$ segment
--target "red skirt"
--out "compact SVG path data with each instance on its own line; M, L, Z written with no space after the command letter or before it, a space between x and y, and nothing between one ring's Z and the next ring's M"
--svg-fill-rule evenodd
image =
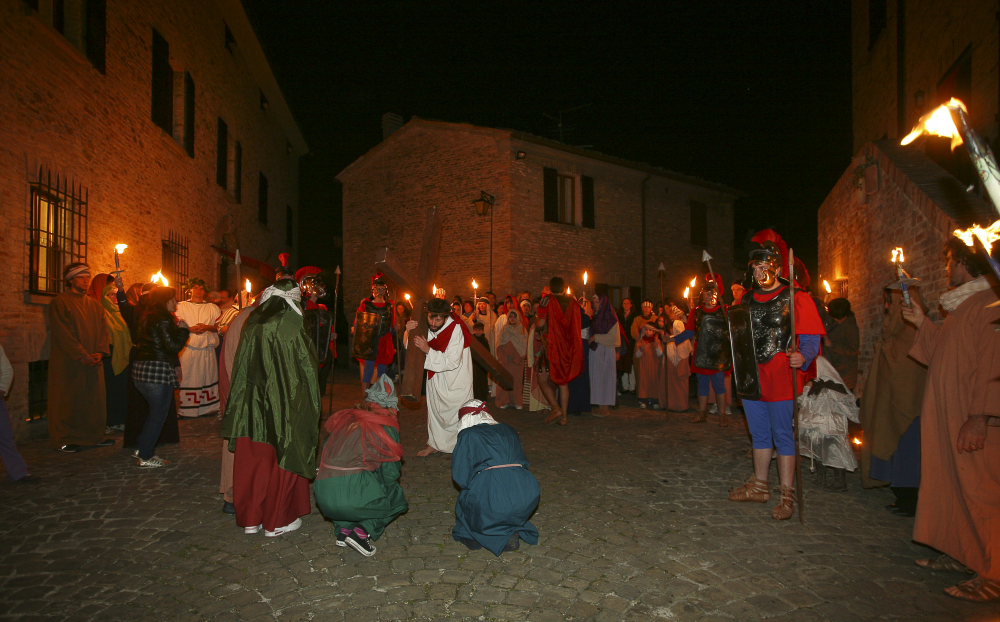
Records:
M288 525L298 518L311 512L309 480L297 474L281 469L278 464L274 448L266 443L255 442L247 437L237 438L233 471L233 493L237 524L242 527L263 525L265 529L271 531Z

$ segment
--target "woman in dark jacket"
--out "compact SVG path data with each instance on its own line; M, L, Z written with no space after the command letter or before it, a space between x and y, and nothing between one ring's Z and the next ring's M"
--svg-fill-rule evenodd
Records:
M175 289L167 287L157 287L149 293L150 305L138 322L136 354L132 369L132 377L136 388L149 405L149 414L137 439L138 448L135 454L140 468L152 468L164 466L170 463L153 454L162 429L173 397L174 386L179 386L180 363L177 355L187 342L190 330L178 326L172 312L176 309Z

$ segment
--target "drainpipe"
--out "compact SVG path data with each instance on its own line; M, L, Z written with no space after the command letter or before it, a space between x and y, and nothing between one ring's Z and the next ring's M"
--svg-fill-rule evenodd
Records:
M646 263L647 259L646 254L646 186L652 175L651 171L641 183L641 278L642 296L646 297ZM633 302L634 307L637 303L641 307L642 300Z

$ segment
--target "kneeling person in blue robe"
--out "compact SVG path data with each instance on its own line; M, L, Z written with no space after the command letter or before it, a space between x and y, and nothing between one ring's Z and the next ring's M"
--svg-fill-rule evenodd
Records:
M533 545L538 543L538 531L529 519L539 504L540 490L538 481L529 470L520 439L514 428L493 419L482 401L472 400L459 410L459 434L452 458L452 476L460 491L455 510L456 522L452 536L472 550L485 548L498 556L506 550L517 550L520 539Z

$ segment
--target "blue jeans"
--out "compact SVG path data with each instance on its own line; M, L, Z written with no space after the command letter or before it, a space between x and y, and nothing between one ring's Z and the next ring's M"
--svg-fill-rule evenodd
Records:
M147 402L149 406L149 413L142 430L137 438L137 445L140 459L149 460L154 454L156 445L169 410L174 388L172 384L159 384L139 382L135 382L135 387Z

